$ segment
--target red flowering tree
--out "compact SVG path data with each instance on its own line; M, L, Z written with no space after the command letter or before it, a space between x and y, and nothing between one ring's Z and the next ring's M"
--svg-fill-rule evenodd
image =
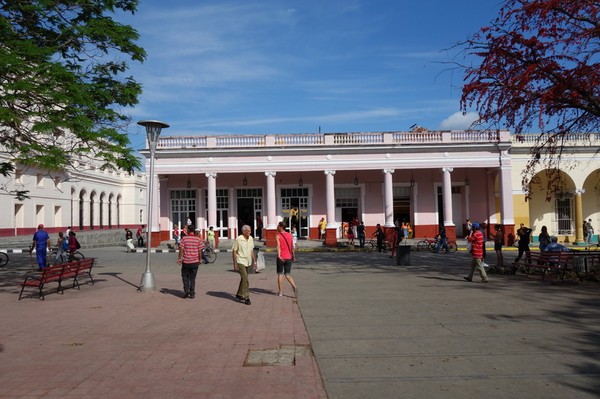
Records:
M479 65L467 66L461 102L463 112L474 107L478 110L482 123L510 128L521 138L530 131L543 133L532 150L532 157L523 176L523 186L527 188L538 164L546 160L549 171L559 164L563 141L568 135L599 130L600 120L600 1L590 0L506 0L501 5L499 16L488 26L481 29L459 45L470 55L481 61Z

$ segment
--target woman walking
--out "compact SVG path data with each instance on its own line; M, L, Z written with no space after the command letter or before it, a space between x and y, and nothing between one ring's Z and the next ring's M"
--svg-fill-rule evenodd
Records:
M277 296L283 296L283 277L285 277L292 287L295 295L297 298L297 287L294 280L290 275L292 263L295 259L295 249L293 243L293 238L291 234L285 231L286 227L285 222L278 222L276 239L277 245L277 277L278 289Z

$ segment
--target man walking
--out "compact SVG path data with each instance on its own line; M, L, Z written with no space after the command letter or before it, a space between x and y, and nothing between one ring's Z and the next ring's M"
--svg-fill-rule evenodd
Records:
M141 225L137 230L136 235L138 246L139 248L144 247L144 241L145 229L145 225Z
M253 238L251 235L251 227L245 224L242 228L242 234L237 237L232 246L232 254L234 270L239 272L240 276L240 281L236 295L237 300L244 301L246 305L251 305L249 293L248 267L253 266L255 270L257 266L255 253L254 252L254 243Z
M488 279L487 275L483 266L483 235L479 229L480 229L479 223L473 223L471 232L467 238L467 240L471 243L471 247L472 261L469 276L463 278L471 283L474 273L475 269L477 269L479 273L483 283L487 283Z
M365 226L363 221L360 221L360 223L357 227L357 231L358 235L359 245L361 249L364 249L365 245L366 235Z
M202 255L203 247L203 242L198 236L188 231L186 236L180 241L179 248L178 263L181 264L181 271L184 293L184 298L195 298L195 282L198 269Z
M592 225L592 219L590 218L586 224L587 235L586 240L587 238L587 242L590 246L592 244L592 240L595 232L594 233L594 229Z
M521 222L520 227L517 231L517 234L519 238L518 243L518 255L514 262L516 263L519 262L525 252L527 259L531 259L529 244L531 239L531 235L532 229L528 228Z
M33 236L33 241L30 252L30 254L34 247L36 250L36 259L38 264L38 268L41 270L46 267L47 263L47 249L50 244L50 238L48 234L44 229L44 225L39 223L38 229Z

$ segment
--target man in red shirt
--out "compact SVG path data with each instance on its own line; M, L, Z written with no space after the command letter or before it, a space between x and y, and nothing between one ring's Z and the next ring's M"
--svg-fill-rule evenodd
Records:
M195 298L195 282L201 257L202 259L203 242L198 236L187 230L187 225L185 229L187 234L182 238L179 247L178 263L181 264L181 273L184 291L184 298Z
M473 277L475 269L477 269L481 277L483 283L487 283L488 279L487 275L483 266L483 249L484 241L482 232L479 230L481 226L477 223L473 223L472 226L471 231L467 239L471 243L472 247L471 252L472 256L472 260L470 272L468 277L464 277L464 279L470 282Z

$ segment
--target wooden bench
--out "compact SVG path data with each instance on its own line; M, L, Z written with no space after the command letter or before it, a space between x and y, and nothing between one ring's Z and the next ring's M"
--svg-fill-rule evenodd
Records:
M44 300L44 295L43 290L46 285L50 283L57 282L60 288L61 277L63 273L64 269L64 264L60 264L46 267L41 270L39 275L27 275L21 286L22 287L20 292L19 299L20 300L26 287L32 287L38 289L38 298Z
M39 275L27 275L23 283L21 283L22 288L19 297L20 300L26 287L33 287L38 289L38 298L44 300L44 287L49 283L58 282L57 293L64 293L64 287L63 283L72 279L72 288L80 289L80 278L88 278L94 284L91 272L94 262L94 258L87 259L69 262L57 265L49 266L41 270Z
M573 259L571 267L573 271L580 275L580 273L585 274L596 271L600 270L600 251L584 250L576 250L572 252L572 259Z
M79 289L80 285L80 277L88 278L92 285L96 284L95 283L92 276L91 271L93 267L94 263L94 258L87 258L89 259L84 259L76 262L74 262L78 264L75 271L69 272L69 277L73 277L73 288Z
M547 273L554 271L560 277L561 281L564 280L565 273L569 271L575 271L580 279L579 271L573 268L573 264L574 260L572 251L566 251L562 252L546 252L542 253L536 252L530 252L529 257L526 252L523 257L517 262L513 262L513 270L516 268L524 271L527 277L532 270L538 270L542 272L542 278L545 279Z

